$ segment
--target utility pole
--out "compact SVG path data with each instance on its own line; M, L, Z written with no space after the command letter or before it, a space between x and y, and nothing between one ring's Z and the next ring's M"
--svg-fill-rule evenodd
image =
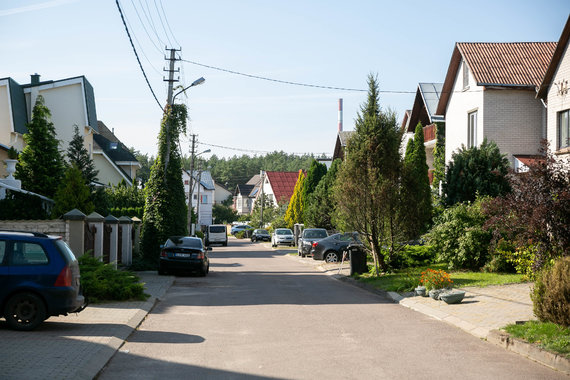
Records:
M261 223L260 228L264 228L263 215L264 205L265 201L264 192L264 176L265 172L262 170L260 171L261 185L261 210L260 217Z
M165 49L170 51L170 57L168 60L165 56L165 59L170 61L168 70L162 69L169 72L169 79L163 79L168 82L168 86L167 103L165 107L165 112L171 112L172 101L173 95L173 83L179 81L179 78L174 80L174 73L179 71L180 69L174 70L175 61L177 60L175 55L176 51L180 51L180 49ZM170 115L167 114L166 131L166 147L165 168L165 173L168 166L170 154L170 125L168 121L170 119Z
M191 152L190 169L189 189L188 202L188 233L192 236L194 235L192 219L192 211L193 207L192 203L193 199L193 175L194 167L196 136L195 134L192 134L192 142L191 149L190 154Z

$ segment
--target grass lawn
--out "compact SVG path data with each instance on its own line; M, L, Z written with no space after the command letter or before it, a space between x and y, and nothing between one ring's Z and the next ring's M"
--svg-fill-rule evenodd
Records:
M379 289L387 291L412 291L418 284L422 272L429 267L417 267L419 268L412 268L399 270L379 277L369 274L363 274L357 277L359 280L369 284ZM450 276L453 281L453 288L469 286L484 287L484 286L509 284L522 282L522 275L518 274L509 274L459 271L450 271ZM443 263L441 264L433 264L428 268L447 270L447 265Z
M530 321L521 325L512 324L505 327L504 330L514 336L529 342L539 344L540 347L546 350L558 353L570 359L570 328L557 325L549 322Z

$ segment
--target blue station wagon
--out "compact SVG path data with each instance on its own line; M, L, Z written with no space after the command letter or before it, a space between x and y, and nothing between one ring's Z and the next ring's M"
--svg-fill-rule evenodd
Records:
M79 265L73 253L66 243L59 237L30 232L0 231L0 316L4 317L11 328L18 330L31 330L35 328L50 316L65 315L71 312L78 312L86 308L86 300L81 293Z

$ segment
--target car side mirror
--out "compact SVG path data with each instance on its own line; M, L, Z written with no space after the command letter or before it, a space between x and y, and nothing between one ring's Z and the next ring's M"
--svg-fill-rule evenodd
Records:
M207 252L208 251L212 251L212 247L206 247Z

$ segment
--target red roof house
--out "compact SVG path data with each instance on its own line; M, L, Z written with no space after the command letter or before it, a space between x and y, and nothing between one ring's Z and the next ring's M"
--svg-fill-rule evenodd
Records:
M299 176L299 172L283 172L267 171L265 176L264 191L276 205L289 202L294 190L295 185Z

